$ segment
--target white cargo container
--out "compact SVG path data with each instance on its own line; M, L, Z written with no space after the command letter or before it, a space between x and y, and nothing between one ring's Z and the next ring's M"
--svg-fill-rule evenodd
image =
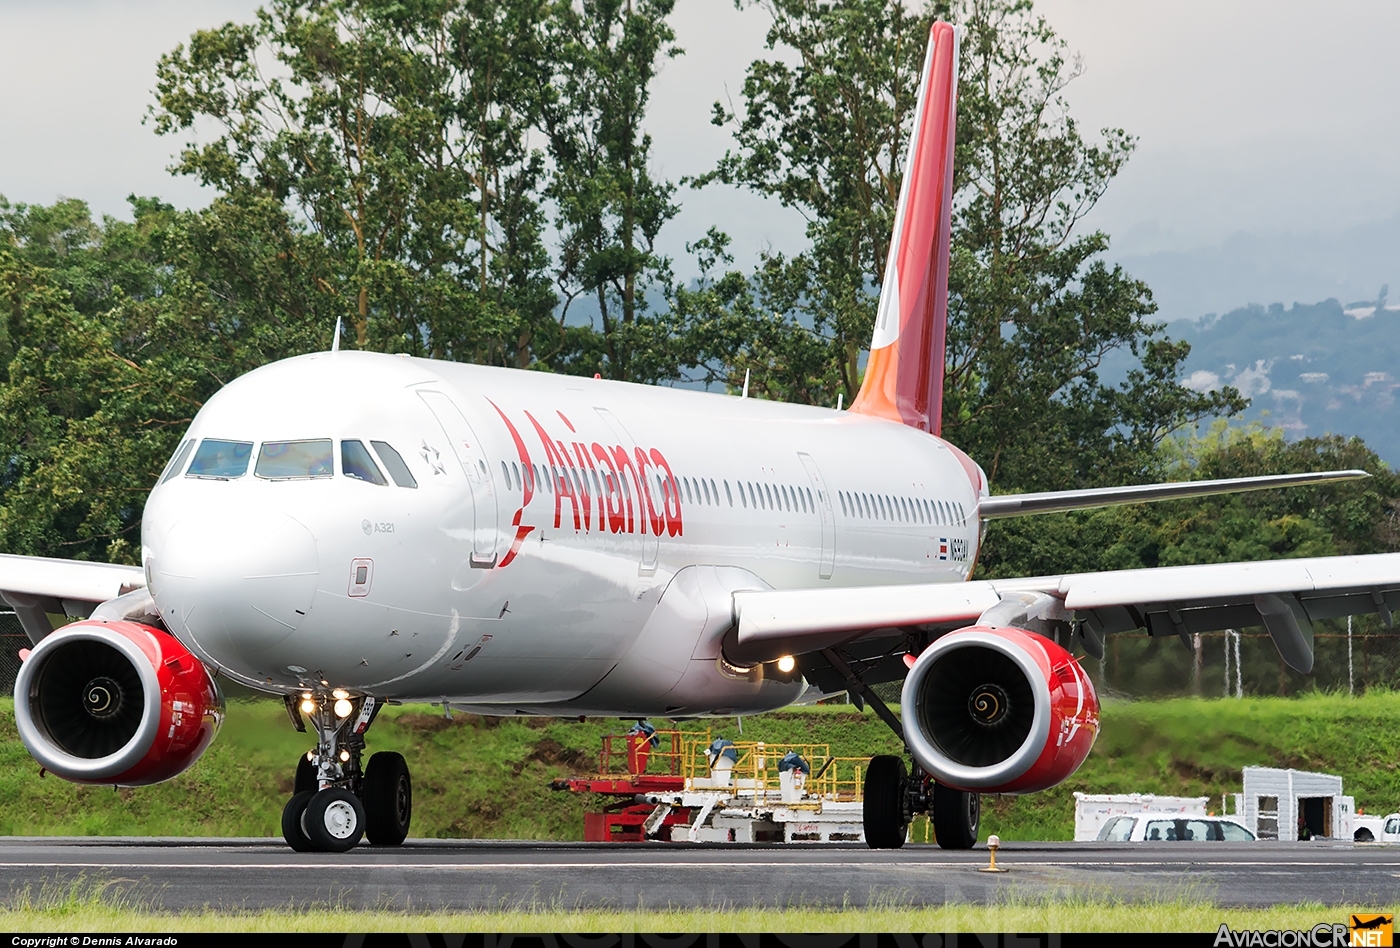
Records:
M1209 797L1180 797L1149 794L1087 794L1075 792L1076 807L1075 824L1075 841L1091 841L1096 839L1100 829L1107 820L1113 817L1144 812L1167 813L1178 813L1195 816L1206 816Z
M1343 795L1342 777L1335 775L1269 767L1244 767L1243 775L1243 811L1238 817L1261 840L1297 841L1300 817L1313 837L1349 840L1353 837L1354 799Z

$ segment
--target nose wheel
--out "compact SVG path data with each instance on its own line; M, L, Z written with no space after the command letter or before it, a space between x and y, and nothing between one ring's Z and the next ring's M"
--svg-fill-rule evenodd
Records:
M318 738L317 747L297 761L292 795L283 809L281 824L285 841L296 852L349 852L365 837L373 845L399 845L408 835L412 810L412 789L408 766L400 753L380 752L370 756L367 767L361 768L365 733L379 710L373 697L356 698L349 714L337 714L335 702L348 700L340 693L303 699L298 710L305 713ZM298 713L292 720L305 728Z

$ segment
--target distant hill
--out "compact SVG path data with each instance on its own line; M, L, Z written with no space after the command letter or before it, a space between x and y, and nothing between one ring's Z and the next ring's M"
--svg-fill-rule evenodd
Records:
M1246 417L1284 428L1291 439L1334 433L1359 436L1388 463L1400 466L1400 406L1396 406L1400 382L1400 305L1389 304L1384 287L1377 300L1344 305L1333 299L1313 304L1250 306L1195 321L1175 321L1168 324L1168 334L1190 341L1192 350L1186 365L1186 384L1201 391L1231 383L1253 400Z
M1191 248L1180 246L1188 241L1178 235L1154 233L1152 228L1141 228L1114 242L1111 258L1151 287L1159 308L1157 317L1168 322L1196 318L1205 313L1221 312L1245 302L1310 301L1331 298L1350 301L1371 293L1384 282L1400 287L1400 213L1387 219L1358 224L1339 233L1263 234L1240 232L1214 245Z

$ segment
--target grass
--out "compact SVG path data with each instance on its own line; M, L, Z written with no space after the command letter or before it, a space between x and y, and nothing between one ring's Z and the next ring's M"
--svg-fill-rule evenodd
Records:
M329 905L297 906L246 912L213 911L163 912L145 909L138 898L79 880L62 890L38 893L21 892L0 909L0 928L13 932L312 932L339 931L362 932L763 932L857 933L872 932L1215 932L1222 923L1234 930L1307 930L1319 923L1344 923L1350 913L1373 910L1362 906L1332 907L1314 904L1256 909L1228 908L1186 898L1144 903L1080 898L1027 900L1014 897L995 905L958 904L932 907L889 905L835 909L795 906L781 909L741 907L670 910L613 910L539 906L498 911L466 912L416 912L410 904L366 911Z
M1380 814L1400 807L1400 694L1372 693L1357 697L1316 694L1297 698L1181 699L1104 705L1100 740L1083 768L1064 784L1041 794L984 798L984 832L1022 840L1071 839L1073 831L1073 792L1138 792L1194 796L1239 791L1243 765L1287 766L1340 774L1360 807ZM0 835L53 835L277 836L281 808L290 790L295 759L310 746L307 736L293 732L279 701L234 701L220 738L189 772L162 785L131 790L78 786L50 776L44 780L17 738L11 701L0 698ZM427 706L386 708L370 734L370 750L396 749L409 759L415 787L414 835L434 837L566 840L581 838L584 811L603 802L547 789L551 779L593 769L602 734L625 731L626 723L610 719L496 719L458 714L451 721ZM742 720L744 738L774 742L826 743L841 757L899 752L898 742L875 716L846 704L787 710ZM708 721L715 735L738 736L735 719Z

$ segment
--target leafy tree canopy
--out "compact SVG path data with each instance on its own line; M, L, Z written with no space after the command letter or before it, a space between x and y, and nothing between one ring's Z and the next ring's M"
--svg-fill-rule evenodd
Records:
M813 381L824 387L822 403L841 390L849 401L858 388L860 356L872 333L876 283L883 273L929 24L937 17L963 27L955 172L955 208L944 434L981 462L1000 489L1027 490L1121 482L1157 473L1156 446L1171 433L1198 419L1240 411L1246 403L1233 388L1203 396L1177 381L1188 347L1165 338L1148 286L1098 259L1108 246L1107 235L1078 228L1133 150L1133 139L1121 129L1105 129L1090 143L1070 115L1063 91L1080 72L1046 21L1034 14L1029 0L964 0L926 3L917 13L884 0L737 0L741 6L756 2L772 16L767 46L783 55L750 65L740 111L716 104L714 122L731 127L738 147L696 183L719 181L743 185L805 213L812 247L791 260L771 255L745 287L732 274L701 286L704 295L677 294L728 382L755 368L769 390L790 397L813 394ZM1115 350L1130 350L1138 362L1125 383L1110 387L1097 374L1104 357ZM749 340L789 335L786 343L750 348Z

